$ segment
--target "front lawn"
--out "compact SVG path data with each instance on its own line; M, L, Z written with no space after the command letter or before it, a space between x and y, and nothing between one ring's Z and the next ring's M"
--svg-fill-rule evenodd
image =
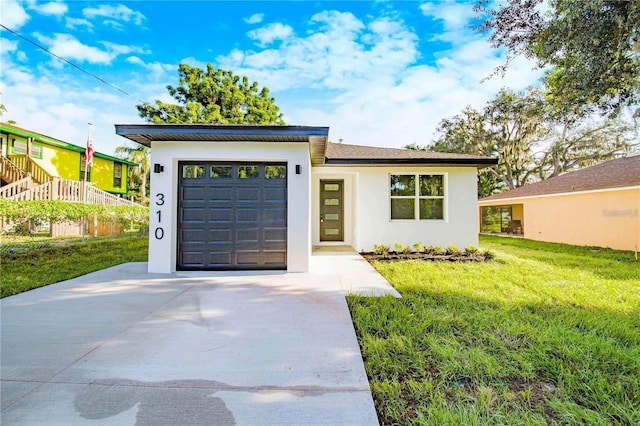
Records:
M77 239L60 244L59 240L53 241L39 240L32 242L13 243L10 250L2 250L2 257L0 267L0 297L6 297L46 285L65 280L127 262L143 262L147 260L148 246L148 237L144 236L88 240L83 242Z
M420 262L374 263L374 267L383 274L402 295L402 299L349 296L348 300L361 347L380 422L385 425L426 424L440 425L497 424L640 424L640 263L629 253L482 235L481 246L496 253L497 261L485 263Z

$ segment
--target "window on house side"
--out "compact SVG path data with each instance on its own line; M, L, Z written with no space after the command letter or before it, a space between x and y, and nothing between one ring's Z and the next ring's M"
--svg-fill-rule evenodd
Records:
M409 175L390 175L390 182L391 214L391 220L398 220L402 219L407 220L440 220L444 219L445 192L444 175L440 174L427 175L419 174L411 174Z
M33 158L42 159L43 157L43 149L42 145L34 144L32 142L30 152L30 156Z
M12 143L12 154L19 155L26 155L27 153L27 142L14 139Z
M122 164L120 163L114 163L114 171L113 186L116 187L121 187L122 183Z

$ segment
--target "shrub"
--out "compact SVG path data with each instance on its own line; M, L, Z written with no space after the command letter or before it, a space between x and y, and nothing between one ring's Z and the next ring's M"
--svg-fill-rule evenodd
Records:
M413 247L417 253L421 253L424 249L424 246L422 242L417 242L413 244Z
M424 247L424 252L428 254L434 254L434 247L430 245L428 245Z
M446 246L446 250L448 254L451 254L456 255L460 253L460 250L457 245L453 244L450 244Z
M411 254L413 250L411 246L407 245L408 246L405 246L403 250L403 254L407 255L407 256Z
M395 252L398 254L402 253L404 250L404 245L400 243L395 243L394 246Z
M441 246L435 246L434 248L433 246L432 252L433 254L438 255L444 254L445 251L444 250Z
M466 246L464 249L466 253L472 255L478 253L479 249L476 247L472 245L468 245L470 246Z
M482 250L480 253L483 257L485 261L492 260L496 257L495 256L494 253L487 249L488 250Z
M374 247L374 253L380 255L385 255L389 253L390 247L387 245L378 244L374 244L373 249Z

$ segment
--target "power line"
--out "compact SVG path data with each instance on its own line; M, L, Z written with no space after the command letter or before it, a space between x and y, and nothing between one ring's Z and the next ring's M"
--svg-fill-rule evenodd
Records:
M0 28L1 27L16 36L24 40L49 54L50 55L70 65L80 71L96 79L102 83L120 92L129 97L135 99L140 102L145 103L143 100L137 99L133 96L127 92L111 83L79 66L68 60L52 52L43 46L32 40L24 36L9 28L2 24L0 24Z
M74 63L52 52L40 44L24 36L0 23L2 28L19 38L24 40L42 50L52 56L70 65L74 68L96 79L111 88L145 105L148 103L132 95L124 90L100 77ZM166 113L167 117L171 117L181 124L186 124L176 116Z

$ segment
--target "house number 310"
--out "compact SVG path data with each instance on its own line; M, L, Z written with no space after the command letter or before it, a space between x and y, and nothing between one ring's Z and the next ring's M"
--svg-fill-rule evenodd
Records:
M159 226L155 228L154 235L156 239L161 240L164 236L164 230L162 226L162 211L157 209L156 213L158 221ZM163 206L165 203L164 197L165 197L163 193L156 193L156 199L155 204L158 206Z

